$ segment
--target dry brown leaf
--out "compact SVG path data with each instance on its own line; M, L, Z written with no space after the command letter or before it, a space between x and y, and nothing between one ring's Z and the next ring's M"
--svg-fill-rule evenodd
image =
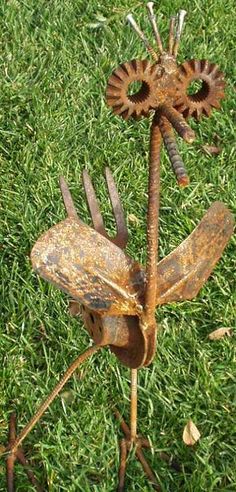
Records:
M195 424L191 421L190 419L184 428L183 435L183 441L186 445L191 446L193 446L199 439L201 435Z
M47 338L46 328L45 327L44 323L41 322L39 328L40 333L42 337L46 337Z
M68 404L74 403L73 402L75 398L75 394L73 390L68 390L61 393L61 398Z
M202 150L209 155L209 154L212 155L217 155L221 153L221 148L220 148L216 146L204 145L200 147L202 148Z
M6 451L6 447L2 445L0 445L0 458Z
M208 335L208 338L211 340L216 340L220 339L226 335L227 336L231 336L232 334L232 329L228 327L224 328L220 328L215 330Z
M139 225L139 221L138 217L137 217L133 214L129 214L128 217L129 222L136 224L134 225Z
M81 313L81 306L77 301L71 300L69 302L69 311L70 315L74 317L80 315Z

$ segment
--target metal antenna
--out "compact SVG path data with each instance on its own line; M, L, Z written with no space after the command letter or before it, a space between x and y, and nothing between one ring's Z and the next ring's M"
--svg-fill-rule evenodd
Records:
M154 2L148 2L147 4L147 8L149 16L150 21L153 29L154 34L160 53L163 53L164 51L160 35L157 25L156 20L156 16L153 9Z
M175 38L175 41L173 49L173 54L176 58L177 55L180 41L181 34L183 29L185 15L187 14L187 11L181 9L178 14L178 21Z
M127 20L131 25L134 30L138 35L143 42L148 52L151 54L155 61L158 61L158 56L157 54L152 47L149 42L145 35L136 22L132 14L128 14L126 18Z
M175 30L176 16L172 16L170 19L169 34L169 54L173 55L174 40L175 34Z

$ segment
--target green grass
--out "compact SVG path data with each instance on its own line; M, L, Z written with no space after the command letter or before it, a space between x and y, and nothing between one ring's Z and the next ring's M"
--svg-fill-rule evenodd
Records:
M145 218L147 203L147 172L149 120L125 122L111 114L104 97L108 76L121 62L145 55L142 45L123 20L130 10L150 34L143 2L132 0L76 1L10 0L1 4L1 80L0 103L1 214L0 218L1 262L1 337L0 443L6 442L9 416L13 408L17 410L19 430L26 423L39 403L48 393L73 359L91 343L80 320L69 318L67 296L35 276L30 264L29 253L39 235L65 216L57 178L62 174L67 178L80 215L84 221L89 221L81 179L81 170L87 167L95 183L108 229L115 229L103 176L105 166L109 165L115 177L127 216L135 214L139 223L129 222L130 239L127 251L140 261L145 262ZM211 343L206 337L209 332L220 327L235 327L235 241L231 240L222 258L207 283L194 301L164 306L156 313L161 327L156 358L150 367L139 372L139 431L151 439L154 450L150 460L164 491L205 492L236 490L235 357L234 337ZM191 179L190 187L181 191L177 186L165 153L163 153L160 237L160 256L165 256L188 235L214 200L222 200L235 211L235 141L233 124L235 39L234 2L217 0L190 0L158 3L158 15L161 33L166 40L168 17L181 7L189 11L178 59L206 58L219 64L227 79L227 97L223 102L221 111L215 111L210 119L203 119L200 124L190 122L198 135L193 146L178 142ZM51 491L113 492L117 483L119 427L112 414L114 401L127 419L129 415L129 371L120 365L111 353L105 349L80 369L25 441L24 448L32 460L37 477ZM127 492L151 490L138 463L130 459L127 478ZM182 441L183 427L190 417L201 431L201 439L194 448L187 448ZM186 467L185 475L174 472L158 459L159 449L175 455ZM17 467L17 491L33 491L21 467ZM202 152L201 145L213 143L224 149L218 157L211 157ZM0 461L0 491L6 491L4 464Z

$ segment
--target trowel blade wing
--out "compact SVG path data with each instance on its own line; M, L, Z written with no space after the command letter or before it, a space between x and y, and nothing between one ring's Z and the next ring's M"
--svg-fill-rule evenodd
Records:
M214 202L210 207L199 224L189 236L172 252L159 263L157 267L158 282L157 283L157 294L156 301L158 305L179 301L190 300L195 297L211 273L215 265L221 256L223 251L232 235L234 222L232 214L222 202Z
M129 257L119 248L86 224L73 218L68 218L50 229L39 238L32 249L31 258L33 267L40 276L63 290L73 298L90 309L101 314L118 315L124 314L133 315L138 314L142 308L139 301L139 293L143 288L143 274L138 264Z

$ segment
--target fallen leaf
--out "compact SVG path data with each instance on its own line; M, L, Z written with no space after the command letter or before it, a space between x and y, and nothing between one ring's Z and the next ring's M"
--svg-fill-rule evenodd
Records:
M208 338L211 340L216 340L220 339L226 335L227 336L231 336L232 334L232 329L228 327L224 328L220 328L215 330L208 335Z
M183 440L185 444L189 446L193 446L199 439L201 435L195 424L191 421L190 419L184 428L183 435Z
M2 445L0 445L0 458L6 451L6 447Z
M40 333L42 337L46 337L47 339L47 335L44 323L41 322L39 328Z
M61 392L61 398L68 404L74 403L73 402L75 398L75 395L74 391L70 390L66 391L65 390L62 394Z
M206 153L212 155L216 155L220 154L222 149L216 146L204 145L200 147L202 148L202 150Z
M81 313L81 305L77 302L73 300L70 300L69 303L69 311L70 315L74 317L80 315Z
M137 217L133 214L129 214L128 217L129 222L136 224L134 225L139 225L139 221L138 217Z

